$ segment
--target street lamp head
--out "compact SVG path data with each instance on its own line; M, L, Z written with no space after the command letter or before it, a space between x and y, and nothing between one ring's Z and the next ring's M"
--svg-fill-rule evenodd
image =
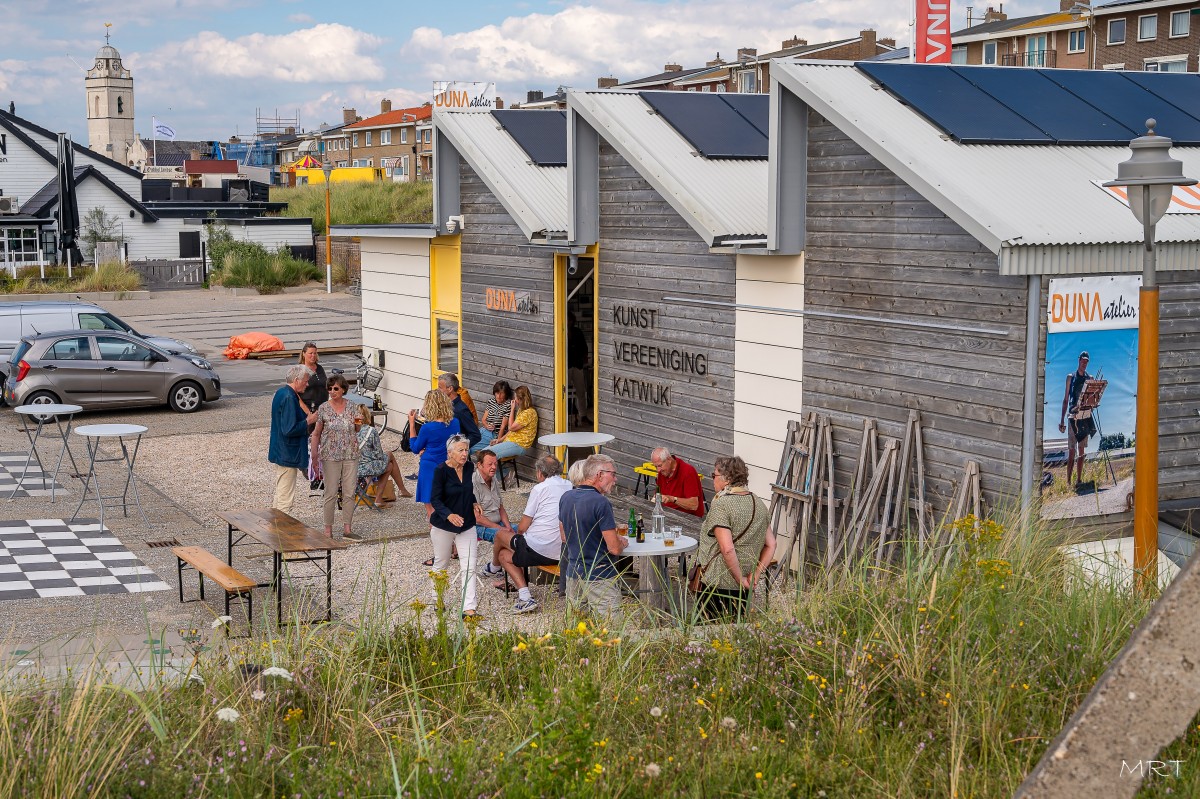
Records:
M324 174L326 184L329 184L333 167L331 163L327 162L322 166L322 170Z
M1197 181L1183 176L1182 161L1171 158L1169 151L1173 143L1170 138L1155 134L1156 120L1148 119L1146 123L1148 130L1146 135L1136 138L1130 142L1131 158L1118 164L1118 179L1104 183L1104 187L1127 187L1130 208L1136 217L1143 225L1155 225L1166 212L1174 186L1196 185Z

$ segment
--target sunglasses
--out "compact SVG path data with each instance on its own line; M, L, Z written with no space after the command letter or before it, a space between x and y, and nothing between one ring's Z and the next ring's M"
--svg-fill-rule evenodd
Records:
M459 434L454 434L448 439L448 443L460 443L468 440L467 436Z

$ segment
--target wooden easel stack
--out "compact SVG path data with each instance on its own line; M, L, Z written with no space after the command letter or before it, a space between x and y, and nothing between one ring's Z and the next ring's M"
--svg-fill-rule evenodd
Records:
M901 549L901 539L916 531L919 550L945 545L945 524L935 528L932 506L926 498L923 438L920 413L911 410L901 440L879 436L875 419L864 420L858 456L850 486L836 491L832 429L829 417L811 412L803 423L790 420L777 480L773 483L770 516L774 531L792 540L779 562L785 573L794 557L801 587L809 570L851 569L867 561L879 570L894 562ZM977 462L969 461L948 514L951 522L970 512L981 515L980 474Z

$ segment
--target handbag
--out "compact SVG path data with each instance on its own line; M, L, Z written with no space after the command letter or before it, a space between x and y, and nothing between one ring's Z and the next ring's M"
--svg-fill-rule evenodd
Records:
M415 429L410 429L410 425L407 420L401 432L400 448L405 452L412 453L411 443L410 439L418 434L423 423L419 419L416 420Z
M689 593L698 594L703 590L702 578L705 572L721 554L719 550L709 559L708 563L702 566L698 563L694 565L689 575L688 586ZM753 525L756 515L758 502L751 493L745 496L750 496L753 502L752 507L752 515L744 530L733 539L734 546L746 534Z

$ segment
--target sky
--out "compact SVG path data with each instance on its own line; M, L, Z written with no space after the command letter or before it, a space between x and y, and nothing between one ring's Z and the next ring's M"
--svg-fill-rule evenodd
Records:
M1044 441L1065 437L1058 430L1067 375L1078 369L1079 352L1087 351L1089 355L1087 371L1094 377L1101 377L1109 381L1102 398L1098 413L1100 428L1105 436L1123 432L1128 438L1133 438L1136 424L1137 329L1108 330L1052 333L1047 336L1045 386ZM1089 439L1087 452L1099 451L1100 435Z
M851 37L866 27L906 45L910 3L885 0L690 0L595 0L583 3L560 0L419 2L263 0L0 0L0 108L15 102L18 115L51 129L87 139L83 74L104 42L105 23L111 23L111 42L133 74L136 130L148 138L153 116L173 127L180 139L209 140L254 133L257 115L299 118L304 130L341 122L343 108L355 108L364 118L377 112L384 97L398 108L428 101L433 80L492 81L506 102L521 101L531 88L553 93L560 86L592 88L601 75L627 80L660 72L666 62L699 67L718 54L731 61L740 46L769 52L794 35L813 43ZM1055 0L1023 0L1004 4L1011 17L1058 10ZM952 8L952 29L965 27L966 6Z

